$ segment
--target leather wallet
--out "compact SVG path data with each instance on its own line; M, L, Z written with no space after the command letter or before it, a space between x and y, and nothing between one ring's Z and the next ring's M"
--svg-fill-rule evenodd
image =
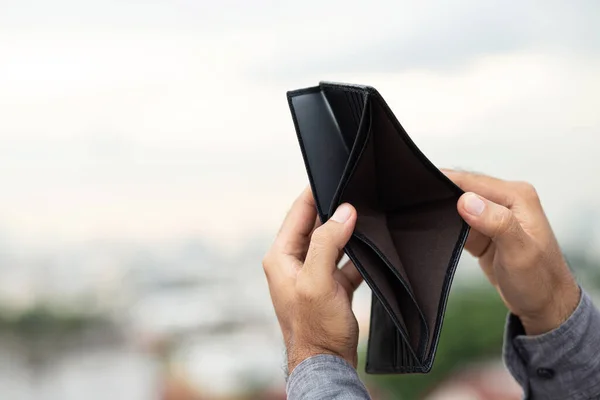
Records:
M366 365L366 373L425 373L430 371L437 346L450 287L469 229L456 210L457 200L463 192L427 159L408 136L380 94L373 87L322 82L318 86L288 92L288 100L304 161L320 219L325 222L342 202L348 202L356 208L358 216L355 231L344 250L372 290L371 316Z

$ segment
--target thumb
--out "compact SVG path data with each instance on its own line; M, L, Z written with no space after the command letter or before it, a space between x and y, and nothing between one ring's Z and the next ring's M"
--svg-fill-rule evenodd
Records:
M462 195L459 200L457 206L459 213L463 218L471 227L492 239L497 245L499 250L513 254L522 253L523 248L529 244L530 238L523 229L511 210L503 206L486 199L474 193L469 192Z
M304 265L303 270L310 275L328 275L333 276L333 272L337 269L337 259L340 252L348 242L353 232L357 217L356 210L348 202L340 205L330 219L324 224L319 227L313 232Z

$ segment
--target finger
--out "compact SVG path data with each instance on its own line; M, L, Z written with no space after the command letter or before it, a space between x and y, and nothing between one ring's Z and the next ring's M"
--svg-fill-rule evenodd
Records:
M472 193L466 193L459 199L457 207L460 214L471 227L476 230L489 237L504 252L518 256L529 243L531 239L524 231L510 209Z
M315 230L312 236L302 273L303 272L313 277L319 277L319 279L327 279L324 277L332 277L337 268L336 260L340 252L347 243L350 238L356 222L356 210L349 204L346 203L339 206L331 218L324 224Z
M317 228L322 225L319 215L316 215L314 224L309 234L304 237L301 247L301 251L297 252L296 252L294 256L302 263L304 263L308 249L308 245L312 236L312 235Z
M491 261L488 262L488 260L495 250L495 244L490 238L475 230L471 229L466 243L465 248L470 254L479 259L479 265L492 285L496 286L496 281Z
M484 235L475 229L471 229L464 248L472 255L478 259L480 267L490 282L493 286L497 285L493 269L493 266L490 257L493 257L493 253L495 250L495 244L489 237Z
M339 270L341 274L343 274L350 286L350 293L355 291L360 285L363 281L363 277L357 269L352 261L348 260Z
M465 248L470 254L479 259L479 264L482 270L485 274L487 278L493 286L497 285L493 269L492 261L495 248L495 244L489 237L484 235L475 229L471 229L465 245Z
M286 286L290 282L295 280L299 271L301 270L302 264L300 261L293 257L283 255L272 248L265 256L263 259L263 270L267 279L268 284L270 288Z
M314 233L314 230L322 225L322 223L320 218L317 214L315 221L315 224L312 230L311 231L311 236L313 231Z
M496 244L492 241L487 251L479 259L479 263L480 267L485 274L490 283L495 287L498 286L494 271L493 262L494 255Z
M441 169L444 174L465 192L474 192L508 208L512 207L514 188L510 182L482 174L446 169Z
M283 253L302 259L308 246L310 235L314 228L317 212L315 202L310 187L307 187L298 198L294 202L283 223L276 239L276 242Z
M488 249L492 242L489 237L484 235L475 229L471 229L468 236L467 240L465 244L465 249L473 256L477 258L481 257Z
M345 254L344 250L342 250L344 249L340 250L336 259L336 263L334 264L339 265L340 263L340 262Z

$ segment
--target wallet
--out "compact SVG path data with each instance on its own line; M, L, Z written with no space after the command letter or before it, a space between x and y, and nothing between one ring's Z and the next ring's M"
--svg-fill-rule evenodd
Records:
M353 235L344 249L373 292L366 362L366 373L429 373L433 364L450 287L469 229L457 211L457 201L463 192L427 159L412 141L381 96L373 87L323 82L319 86L287 92L288 100L305 165L320 219L326 221L341 203L348 202L356 208L358 217Z

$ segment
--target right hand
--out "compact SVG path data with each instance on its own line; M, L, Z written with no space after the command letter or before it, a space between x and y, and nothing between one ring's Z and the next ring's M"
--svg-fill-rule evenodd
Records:
M458 212L472 228L465 247L476 258L489 280L495 287L512 313L519 317L528 335L537 335L551 331L566 321L578 305L580 298L580 289L569 269L542 207L536 191L530 184L522 182L510 182L483 175L451 170L442 170L453 182L467 193L463 194L457 204Z
M350 260L341 268L336 267L352 234L357 218L356 210L347 203L340 205L328 221L322 225L317 220L317 210L311 190L307 188L292 206L273 245L263 260L263 264L276 314L282 331L287 350L289 374L304 359L321 354L329 354L343 358L356 369L359 326L351 306L354 292L362 281L362 277Z

